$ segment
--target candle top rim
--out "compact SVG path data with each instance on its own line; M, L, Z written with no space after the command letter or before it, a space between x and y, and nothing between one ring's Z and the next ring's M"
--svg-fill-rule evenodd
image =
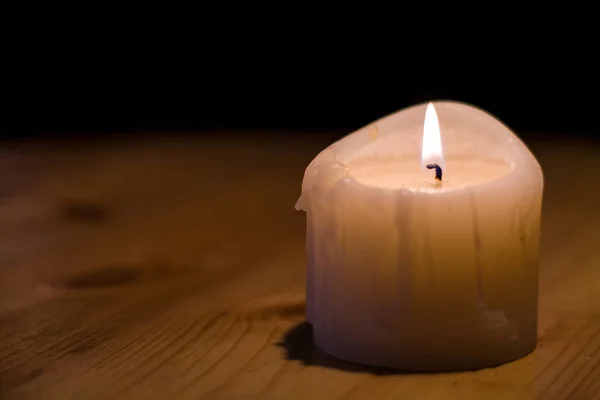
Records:
M485 190L505 184L506 181L525 178L522 171L527 170L543 179L541 167L531 152L515 133L502 122L482 109L466 103L454 101L430 101L411 106L385 116L347 135L329 146L316 156L306 169L302 185L302 192L310 191L312 187L320 187L319 192L323 193L342 181L354 185L362 190L413 193L433 193L441 195L463 190L467 187L471 190ZM471 145L471 149L478 150L485 141L495 142L499 155L483 154L482 158L493 158L505 161L513 166L511 172L499 178L475 185L446 188L432 187L428 189L407 187L388 189L360 184L347 173L347 166L353 158L358 158L383 155L398 156L402 154L419 155L421 151L420 143L423 134L425 111L430 102L435 106L439 120L445 156L451 158ZM444 176L451 171L445 169ZM432 174L431 181L435 183Z

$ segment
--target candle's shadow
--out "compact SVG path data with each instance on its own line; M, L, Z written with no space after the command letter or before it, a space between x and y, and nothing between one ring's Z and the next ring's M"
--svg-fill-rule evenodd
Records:
M380 375L403 375L411 373L392 369L371 367L352 363L330 356L319 349L314 342L312 326L306 321L294 326L284 334L278 345L285 350L287 359L299 361L308 366L319 366L334 369L342 370L350 372Z

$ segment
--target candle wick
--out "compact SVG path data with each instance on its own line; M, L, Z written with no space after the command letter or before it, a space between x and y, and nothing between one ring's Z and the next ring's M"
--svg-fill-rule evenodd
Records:
M430 164L426 165L426 168L429 169L435 169L435 179L441 181L442 179L442 168L436 163L432 163L434 164Z

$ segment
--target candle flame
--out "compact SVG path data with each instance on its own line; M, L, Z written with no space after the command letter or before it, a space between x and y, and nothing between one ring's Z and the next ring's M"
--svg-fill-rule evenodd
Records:
M426 165L436 163L443 169L445 168L444 158L443 156L441 138L439 123L436 111L433 104L429 103L426 109L423 134L422 149L421 166L423 170L426 170Z

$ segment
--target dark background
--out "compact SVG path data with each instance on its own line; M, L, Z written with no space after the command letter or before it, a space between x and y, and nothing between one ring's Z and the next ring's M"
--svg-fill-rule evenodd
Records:
M135 65L130 67L119 66L106 70L92 69L85 71L68 72L51 70L29 83L26 98L22 100L24 114L19 128L22 134L74 133L80 131L125 131L207 129L293 129L312 130L331 129L354 130L380 117L416 103L439 99L456 100L474 104L493 114L518 131L590 133L597 132L598 100L587 95L584 88L574 82L572 87L567 80L545 87L525 82L502 83L491 78L465 82L431 83L423 75L411 82L404 82L401 75L371 78L366 70L363 75L353 75L348 78L318 70L309 73L291 68L280 75L240 66L240 71L193 70L181 71L172 67L147 69Z
M433 57L424 58L422 52L409 50L398 44L398 51L374 41L333 41L309 39L302 36L279 38L276 31L269 31L267 36L249 35L243 29L225 36L193 31L178 36L165 36L165 26L154 33L141 29L134 34L106 37L107 26L92 35L80 35L78 30L68 30L62 35L55 35L56 27L41 33L11 59L15 68L7 77L15 92L9 96L8 127L2 134L12 138L46 135L67 135L78 137L99 133L111 134L185 131L197 134L211 130L299 130L318 133L327 130L350 132L380 117L416 103L442 99L471 103L490 112L519 133L551 133L597 137L600 82L595 53L571 48L571 43L560 50L554 41L536 42L534 47L516 48L485 43L485 54L475 36L447 55L445 46L438 46Z
M309 71L298 67L281 65L281 70L262 69L261 65L243 65L239 59L239 66L221 70L217 67L199 68L181 68L171 65L154 65L150 67L137 63L63 69L60 64L47 69L24 86L20 123L14 131L14 135L71 134L87 132L124 132L229 129L354 130L380 117L416 103L439 99L456 100L474 104L495 115L515 130L523 132L556 132L590 134L597 132L598 100L587 91L596 91L597 82L584 84L568 77L558 77L551 85L529 80L524 77L507 82L494 74L455 81L442 82L429 80L425 75L413 75L410 80L404 80L402 69L386 75L372 76L370 70L348 72L334 67L315 68Z

